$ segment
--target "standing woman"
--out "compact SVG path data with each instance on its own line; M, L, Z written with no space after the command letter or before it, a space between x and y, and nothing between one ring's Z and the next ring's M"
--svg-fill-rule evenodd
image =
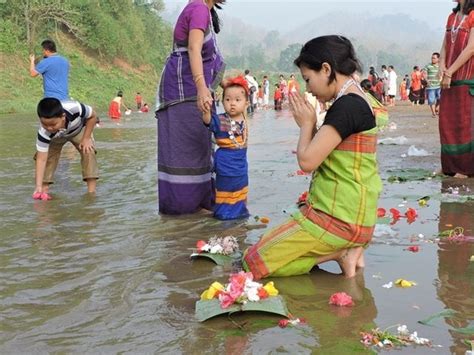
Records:
M216 11L225 0L190 0L179 16L174 30L173 43L173 50L165 63L157 93L157 106L156 117L158 121L158 172L159 212L166 214L184 214L196 212L202 208L211 210L214 200L213 184L211 177L211 158L212 152L210 132L202 122L202 112L214 109L212 94L222 80L225 65L217 47L215 35L220 30L218 17Z
M449 16L447 21L446 32L441 51L440 68L442 72L440 109L439 118L439 126L441 146L441 160L442 170L444 174L462 178L474 176L474 100L470 92L474 85L474 31L470 32L474 25L474 0L458 0L458 5Z

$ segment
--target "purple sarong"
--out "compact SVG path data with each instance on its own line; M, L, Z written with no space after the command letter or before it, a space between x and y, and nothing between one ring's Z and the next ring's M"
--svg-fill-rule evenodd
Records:
M211 134L202 121L201 114L196 108L196 102L188 102L171 106L165 110L157 111L158 125L158 179L159 201L159 212L166 214L180 214L193 213L202 208L212 210L214 198L214 188L211 178L212 165L211 160Z
M197 91L193 80L187 48L187 38L176 38L177 33L194 29L204 30L204 40L201 53L202 57L204 78L209 89L213 91L221 81L225 65L217 47L215 35L212 29L212 22L209 10L203 2L195 1L189 3L182 12L176 24L173 50L166 62L162 72L157 94L156 107L156 116L158 120L158 172L159 212L166 214L180 214L193 213L202 208L212 209L214 201L214 187L211 177L212 163L211 134L202 121L202 115L197 107L196 100Z

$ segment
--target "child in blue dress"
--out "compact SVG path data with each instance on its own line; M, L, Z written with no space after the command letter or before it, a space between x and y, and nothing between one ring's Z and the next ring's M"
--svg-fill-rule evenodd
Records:
M223 101L225 113L221 114L212 113L208 111L203 114L203 121L214 134L218 148L215 154L214 170L216 174L216 199L214 209L214 217L221 220L228 220L248 217L249 213L247 209L248 179L247 146L248 129L246 115L248 104L248 96L249 92L246 80L241 76L228 80L224 86Z

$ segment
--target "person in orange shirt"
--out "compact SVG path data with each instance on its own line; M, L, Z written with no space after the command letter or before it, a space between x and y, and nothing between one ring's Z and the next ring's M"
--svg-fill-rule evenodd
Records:
M295 78L294 74L290 75L290 79L288 81L288 91L289 93L298 92L300 91L299 84Z
M275 84L274 101L274 109L277 110L281 110L282 108L282 100L283 96L282 91L279 84Z
M421 98L421 84L422 74L418 66L414 66L413 71L411 74L411 83L410 94L409 98L413 105L418 105Z
M406 79L405 77L400 85L399 91L400 89L400 99L401 101L405 101L408 100L407 90L406 83Z

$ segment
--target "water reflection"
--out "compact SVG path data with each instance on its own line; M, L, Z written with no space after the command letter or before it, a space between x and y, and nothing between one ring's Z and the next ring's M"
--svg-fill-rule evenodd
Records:
M463 354L468 349L463 339L473 339L474 335L463 334L455 330L474 326L474 263L469 261L474 252L474 243L460 243L444 241L439 243L438 257L439 261L438 268L439 282L437 286L437 293L439 298L445 305L447 309L451 309L456 312L455 316L445 318L446 324L450 327L449 332L452 338L452 344L449 349L451 354ZM464 228L464 235L474 236L474 201L464 203L454 202L441 202L440 209L439 231L442 232L458 226ZM443 182L442 189L444 193L450 187L455 187L461 183L449 179Z

